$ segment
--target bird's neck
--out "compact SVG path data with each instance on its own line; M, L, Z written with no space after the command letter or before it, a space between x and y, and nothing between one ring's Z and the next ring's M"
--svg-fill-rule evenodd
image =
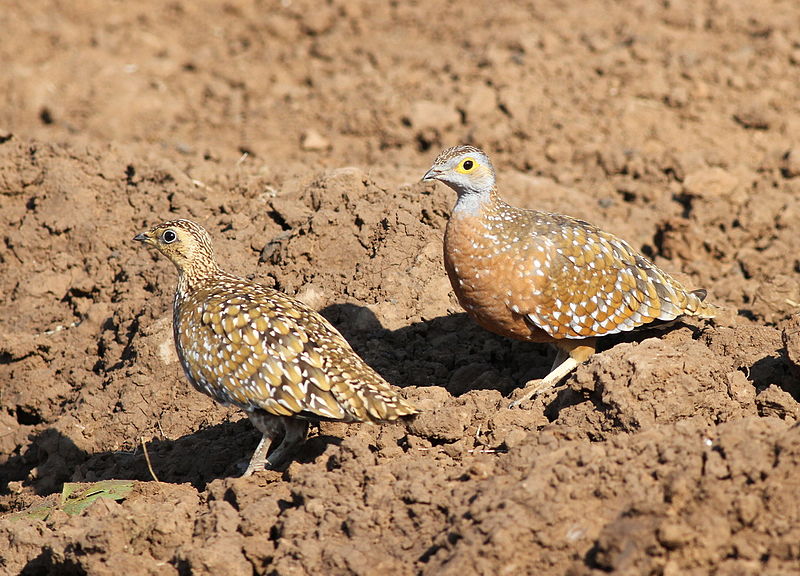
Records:
M463 217L480 217L495 210L504 203L500 198L495 187L481 192L474 191L467 192L459 195L452 213L452 217L456 218Z
M179 270L178 289L178 293L187 293L197 288L204 282L220 274L220 269L215 263L197 262L186 266Z

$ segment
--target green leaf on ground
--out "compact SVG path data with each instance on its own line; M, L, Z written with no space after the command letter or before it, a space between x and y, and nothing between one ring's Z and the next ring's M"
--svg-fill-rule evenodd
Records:
M10 514L3 517L12 521L16 521L24 519L29 519L46 520L52 510L58 507L57 505L50 503L40 503L32 506L24 510Z
M134 485L134 481L122 480L107 480L88 485L77 483L65 483L62 492L61 507L67 514L74 515L79 514L97 499L102 498L117 500L123 500L132 489Z
M46 502L33 505L26 509L3 517L15 522L24 519L33 519L46 520L50 513L57 509L61 509L69 515L78 515L96 500L102 498L117 500L123 500L133 488L135 482L128 480L107 480L91 484L79 483L65 483L62 490L60 501L55 504L50 497Z

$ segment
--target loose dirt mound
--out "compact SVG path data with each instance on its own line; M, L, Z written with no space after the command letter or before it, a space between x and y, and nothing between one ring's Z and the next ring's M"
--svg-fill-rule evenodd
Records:
M10 4L2 12L0 138L0 515L0 572L34 574L590 574L790 573L800 563L800 405L800 234L799 8L782 3L703 2L543 3L532 5L289 1L278 4L219 2L27 3ZM491 151L503 192L512 203L582 216L620 235L728 311L713 322L613 339L561 387L519 410L506 408L522 382L546 373L553 355L546 347L503 340L476 327L456 304L441 264L441 238L454 197L450 189L417 182L442 146L472 142ZM161 220L177 216L196 219L209 229L224 267L295 295L328 316L371 364L425 411L410 423L384 426L321 424L287 470L236 479L237 464L253 451L259 437L239 412L221 408L186 384L172 346L170 306L176 275L169 263L130 241L133 235ZM134 490L121 502L101 499L72 517L56 507L45 520L8 514L57 503L63 482L95 482L107 479L135 479ZM142 445L161 483L151 478Z

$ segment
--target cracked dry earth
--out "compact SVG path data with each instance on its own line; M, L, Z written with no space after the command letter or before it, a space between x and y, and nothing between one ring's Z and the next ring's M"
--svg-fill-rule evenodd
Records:
M0 223L0 572L11 574L659 574L791 574L800 566L800 318L800 100L800 8L791 2L672 1L468 3L339 1L70 3L10 1L0 15ZM523 381L546 374L554 354L544 346L510 341L484 332L463 314L452 295L441 261L442 234L455 197L443 186L418 182L440 148L462 142L478 144L493 156L504 196L515 204L581 216L626 239L692 288L703 287L727 312L713 322L689 322L663 334L649 332L612 339L559 388L516 410L506 408ZM171 343L172 265L130 241L136 232L169 217L189 217L209 228L225 268L295 295L328 317L371 365L425 410L407 425L320 425L287 470L237 479L237 464L251 454L259 437L240 412L219 407L185 383ZM11 514L58 501L64 482L91 483L110 479L135 481L124 501L98 500L77 516L55 507L45 520ZM143 442L160 483L148 471Z

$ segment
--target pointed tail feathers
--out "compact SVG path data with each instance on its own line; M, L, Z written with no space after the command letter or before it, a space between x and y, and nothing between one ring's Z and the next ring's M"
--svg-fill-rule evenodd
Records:
M689 316L693 316L706 319L713 318L722 310L717 306L704 301L708 292L704 289L697 289L686 294L687 300L683 313Z

